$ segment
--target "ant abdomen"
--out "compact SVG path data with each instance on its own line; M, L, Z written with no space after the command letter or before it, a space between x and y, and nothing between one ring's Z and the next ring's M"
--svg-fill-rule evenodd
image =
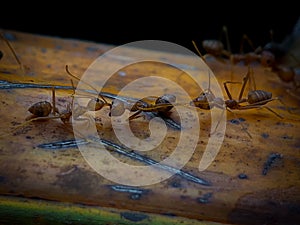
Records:
M213 55L218 56L219 56L223 53L224 49L224 46L222 42L217 40L204 40L203 42L202 40L202 45L206 52Z
M48 116L51 112L52 110L52 106L49 102L45 101L40 101L42 102L38 102L31 106L28 110L30 112L34 115L38 117L44 117Z
M261 90L252 90L254 91L249 91L248 94L248 103L252 104L263 101L268 100L272 98L272 93L270 92L265 91Z

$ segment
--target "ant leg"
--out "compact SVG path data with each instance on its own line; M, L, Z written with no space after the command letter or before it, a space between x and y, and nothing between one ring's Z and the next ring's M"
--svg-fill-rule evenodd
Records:
M192 43L197 52L203 61L206 62L206 60L204 56L202 55L195 42L195 41L192 40Z
M0 135L0 138L3 137L7 136L11 134L18 129L23 127L29 124L34 121L45 120L56 119L61 117L59 116L56 116L52 117L39 117L31 118L31 119L26 121L21 124L14 127L8 132L2 135Z
M277 100L278 101L285 107L286 111L287 111L291 114L293 114L293 113L288 107L281 99L277 97L278 98L275 98L269 99L254 103L250 105L244 106L241 108L239 109L247 109L256 108L260 108L260 106L263 107L268 107L266 106L265 105L266 103ZM274 113L273 111L274 114L279 115L278 113ZM284 117L280 116L278 117L282 118ZM269 109L267 110L270 110L271 112L271 110L268 106Z
M278 98L274 98L271 100L278 100L285 108L290 114L294 114L293 113L288 107L281 99L277 97Z
M300 96L299 96L294 93L289 89L287 89L286 92L293 97L300 100ZM300 87L296 87L296 91L298 88Z
M231 46L230 45L228 31L227 26L223 26L222 29L222 33L224 33L226 41L227 50L231 55Z
M243 102L246 100L242 99L242 98L245 88L250 76L250 66L248 66L248 71L246 75L243 79L243 81L239 96L238 100L239 102ZM228 83L235 84L239 84L242 82L227 81L223 83L224 87L225 90L229 99L231 100L233 99L231 94L227 86Z
M213 132L210 133L210 135L212 135L216 132L219 125L221 121L222 116L223 117L225 110L225 109L224 107L220 116L217 124Z
M252 137L250 133L248 132L246 127L244 127L242 123L239 123L239 124L242 128L243 131L247 133L247 134L252 140ZM237 114L227 107L226 109L233 114L236 119L238 119L238 118Z
M67 64L65 67L66 71L68 74L70 76L79 81L83 83L94 90L97 94L99 92L91 85L83 80L82 80L78 77L72 74L69 70L69 68ZM106 103L104 104L109 104L105 98L100 94L98 94L98 98L99 97Z
M246 75L243 79L243 84L241 88L238 100L240 101L243 95L245 88L250 76L250 67L248 64L248 70Z
M280 115L269 107L267 106L261 106L258 108L265 108L274 114L278 117L282 119L284 118L284 117Z
M280 118L283 119L283 116L280 115L269 107L265 105L262 104L266 104L266 103L274 100L278 100L276 99L268 99L270 100L266 100L251 104L251 105L242 106L239 108L237 109L242 110L253 109L257 108L255 109L261 108L259 109L265 108Z
M55 114L59 112L58 111L56 107L55 92L55 88L53 85L52 90L52 107L53 105L52 109L53 113L52 111L53 115L57 115Z
M231 94L229 90L227 85L228 83L235 84L241 84L241 82L239 82L227 81L223 83L224 87L224 88L229 99L232 100L233 99Z
M0 38L4 40L4 41L7 45L11 51L13 55L16 60L22 71L23 73L24 71L24 69L22 64L13 48L10 43L4 36L1 32L0 34Z
M245 40L254 52L255 51L256 51L253 43L249 37L245 34L244 34L241 41L240 48L240 53L243 54L244 52L244 46Z
M256 88L256 84L254 76L253 70L251 67L251 71L249 73L249 82L250 90L258 90ZM249 66L248 65L248 70L250 70Z
M143 111L139 110L136 112L127 119L128 120L130 120L128 121L141 117L145 117L142 115L138 115Z

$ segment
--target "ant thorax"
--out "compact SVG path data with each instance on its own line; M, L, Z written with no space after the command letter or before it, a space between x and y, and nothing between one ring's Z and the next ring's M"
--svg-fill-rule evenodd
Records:
M225 101L226 108L227 107L231 109L237 109L239 107L239 103L235 100L231 99L229 99Z

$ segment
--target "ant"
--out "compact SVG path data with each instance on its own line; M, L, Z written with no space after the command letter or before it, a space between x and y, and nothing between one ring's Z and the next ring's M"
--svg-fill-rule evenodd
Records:
M27 120L27 122L29 122L39 120L58 119L60 118L63 123L66 124L69 122L72 115L72 113L70 105L67 106L67 110L64 111L60 113L56 107L55 93L55 89L53 86L52 91L52 106L50 102L46 101L41 101L36 103L29 107L28 111L32 113L31 119ZM52 110L52 114L50 117L51 112Z
M262 54L266 55L268 54L273 56L272 60L266 61L262 59L262 65L271 68L271 71L277 74L280 79L284 82L288 83L292 82L293 86L296 91L300 86L296 81L296 77L297 73L296 68L300 66L300 60L294 55L292 51L298 51L295 49L299 48L299 42L300 34L299 30L300 22L300 17L296 25L292 33L286 36L286 37L281 43L277 43L272 41L266 44L263 49L264 50Z
M227 46L228 50L227 51L224 47L224 45L221 41L213 39L203 40L202 42L202 46L206 53L202 58L205 60L208 57L206 56L210 56L210 55L214 57L218 60L222 62L224 62L223 57L228 58L231 56L231 52L228 35L227 27L225 26L223 26L222 31L225 35ZM195 44L194 45L195 47Z
M234 65L240 62L244 62L244 64L248 65L253 62L256 62L261 63L261 61L265 62L265 63L273 61L273 55L269 54L263 54L266 52L262 52L262 48L261 47L255 48L252 42L249 37L245 34L242 36L242 40L240 46L240 53L232 53L229 58L231 63ZM244 44L246 40L247 42L253 50L254 51L252 51L245 53L244 52Z
M279 97L275 97L275 98L272 97L272 93L264 90L257 90L255 85L255 81L253 75L253 71L251 70L250 72L250 68L248 65L248 71L246 75L243 79L243 81L238 100L233 99L231 94L228 89L227 84L230 83L235 84L241 82L237 82L227 81L223 83L224 87L224 88L229 99L225 101L226 108L230 109L231 110L244 110L258 108L265 108L283 120L283 116L280 115L270 108L271 107L266 106L266 104L272 101L277 100L281 102L285 107L285 105ZM252 83L253 85L253 90L250 90L247 94L247 98L242 98L246 85L248 81ZM245 105L241 105L241 103L248 103ZM288 109L287 110L290 112Z
M288 60L294 60L298 66L300 65L299 61L293 54L289 52L290 45L299 37L299 30L300 18L294 28L293 33L287 36L285 40L281 43L276 43L272 41L268 43L262 48L261 46L254 48L254 44L248 36L244 34L241 41L240 48L240 53L232 53L230 49L227 30L226 26L223 26L223 32L225 33L228 49L226 51L222 42L217 40L206 40L202 41L202 47L206 50L207 54L213 56L220 61L224 62L223 57L226 57L231 63L231 65L235 65L243 61L246 66L254 62L257 62L266 68L270 68L272 72L276 73L279 78L284 82L288 83L292 82L296 90L300 87L300 83L298 85L295 79L297 73L295 66L288 66L281 62L288 56L291 58ZM244 54L244 45L246 41L253 50ZM273 40L273 31L270 31L271 36L271 40ZM207 57L205 54L203 58Z
M104 96L99 93L97 97L92 99L88 102L87 106L79 106L75 108L73 112L75 119L79 119L78 117L84 113L88 111L97 111L101 110L105 106L109 106L110 111L109 112L110 117L120 116L124 113L126 109L130 111L135 113L127 118L129 121L138 118L142 112L154 112L159 114L163 114L169 112L173 107L172 102L175 102L176 97L172 95L165 95L158 97L154 96L150 96L137 100L129 98L128 99L120 98L115 98L109 103L104 97ZM79 80L97 92L97 90L92 86L71 73L66 65L66 70L68 74L73 78ZM80 95L80 97L84 97L91 98L91 95ZM81 121L85 119L80 119Z
M223 26L222 30L225 35L228 50L225 50L224 45L221 41L212 39L202 41L202 46L209 56L211 55L220 60L223 56L230 60L231 64L234 65L240 62L244 62L247 66L248 65L253 62L258 62L265 66L272 66L275 62L275 54L270 50L275 48L274 44L270 45L266 45L267 47L262 48L261 46L254 48L254 45L250 38L245 34L242 37L240 45L240 53L232 53L229 42L227 26ZM244 53L244 46L246 41L248 43L252 50L251 52ZM208 57L205 54L204 58ZM224 62L223 60L220 61Z
M72 113L70 105L68 105L66 110L60 113L56 107L55 93L55 89L53 86L52 91L52 106L50 102L46 101L41 101L34 104L28 108L28 110L31 114L31 115L27 117L25 122L17 126L13 127L13 129L11 132L17 129L25 126L30 123L34 121L41 121L55 119L61 119L61 120L64 124L68 124L72 115Z
M110 111L109 112L109 116L117 117L123 115L126 109L134 113L126 119L130 121L140 117L142 112L151 112L156 113L160 116L165 117L163 116L168 116L169 111L173 108L173 104L176 100L176 96L170 94L166 94L161 96L148 96L144 98L137 100L132 98L112 97L113 99L111 103L107 102L103 95L99 93L97 97L90 100L86 107L80 106L73 110L73 117L78 118L78 116L88 111L96 111L100 110L105 106L109 106ZM68 66L66 66L66 70L69 75L74 78L82 82L97 92L97 91L94 87L80 79L74 75L68 70ZM85 96L89 98L91 96Z
M101 109L105 106L111 106L111 104L106 101L103 96L99 94L102 100L98 98L93 98L88 102L87 106L79 106L72 111L70 106L73 105L74 96L75 94L75 90L74 85L72 79L71 80L73 90L72 99L72 103L68 105L66 110L62 112L59 112L56 106L55 93L55 87L52 88L52 104L47 101L41 101L34 104L27 109L32 114L26 118L26 122L23 123L13 128L15 130L28 124L34 121L38 121L56 119L60 119L64 124L68 124L72 115L73 115L75 119L79 119L78 117L88 111L97 111ZM71 73L66 65L66 72L72 77L78 80L80 79ZM88 83L84 83L91 87Z
M228 83L236 84L241 82L227 81L223 83L226 93L229 99L224 101L224 100L220 98L216 98L215 96L209 88L205 90L196 98L191 101L190 104L201 109L208 110L213 109L211 108L216 107L224 110L225 109L232 113L236 116L233 110L245 110L257 108L265 108L283 120L283 117L266 105L269 102L276 100L280 101L284 106L285 104L278 97L273 99L272 94L273 93L262 90L258 90L254 89L248 92L247 98L242 98L247 82L251 79L253 79L253 71L250 72L250 66L249 68L247 73L243 80L243 82L238 99L238 100L233 99L231 94L227 86ZM250 138L252 138L249 132L246 131L241 123L242 128L247 133ZM241 104L243 103L248 103L245 105ZM218 125L214 128L216 129ZM254 83L254 80L251 81ZM209 84L210 86L210 81Z
M266 44L263 48L261 47L256 48L253 52L243 53L243 46L245 39L254 50L253 44L246 34L242 37L241 50L242 53L238 54L233 54L229 57L232 64L243 62L247 65L253 62L257 62L261 64L264 68L269 68L284 82L288 83L292 82L296 91L300 86L295 79L297 73L296 70L295 65L300 65L300 61L290 52L291 45L296 41L297 37L299 40L299 31L296 30L297 25L296 25L293 33L287 36L285 40L281 43L277 43L273 41ZM270 31L271 36L271 40L273 40L273 30ZM291 64L293 60L293 66L285 64ZM300 25L300 18L298 22Z
M213 108L217 108L222 109L224 114L224 109L226 109L234 114L235 117L237 117L235 113L226 106L226 102L222 98L218 97L215 97L215 94L211 91L210 86L210 74L209 72L209 77L208 88L201 92L199 96L193 99L188 105L192 106L205 110L210 110ZM205 57L203 57L195 42L193 40L192 42L197 52L202 59L203 59L205 63L206 61ZM250 134L242 124L240 124L249 137L252 138ZM221 121L219 119L219 121L214 130L211 134L213 134L217 129ZM221 116L220 119L222 118Z
M224 113L224 109L225 109L233 113L236 118L238 116L227 106L228 102L219 97L215 97L214 93L211 91L210 86L210 73L209 75L209 81L208 88L201 92L199 96L195 98L190 102L190 106L192 106L205 110L210 110L215 107L216 108L222 109ZM251 139L252 137L251 135L242 124L239 124L242 126L242 130L244 130ZM217 129L220 122L220 119L214 130L211 134L213 134Z
M240 82L227 81L223 83L225 91L229 99L224 101L222 98L216 97L210 89L210 75L209 78L209 85L207 89L200 93L200 95L191 101L190 104L191 105L201 109L208 110L212 109L214 107L219 108L224 110L225 109L231 112L236 116L233 110L246 110L256 108L265 108L283 120L283 117L267 106L265 105L269 102L276 100L280 101L285 107L285 105L280 98L273 98L272 93L262 90L257 90L256 88L252 69L250 72L250 67L248 64L248 71L245 77L244 77L238 100L233 99L231 94L227 86L228 82L229 83L235 84ZM247 98L242 98L245 90L246 85L249 80L253 85L253 90L248 92ZM194 42L193 43L199 55L203 58L199 50ZM251 139L252 137L249 132L246 131L242 124L241 125L246 132ZM248 103L245 105L241 104L243 103ZM215 129L216 130L218 124Z

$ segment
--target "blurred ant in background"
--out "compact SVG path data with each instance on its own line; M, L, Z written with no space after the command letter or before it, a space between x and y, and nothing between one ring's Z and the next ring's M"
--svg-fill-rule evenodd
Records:
M203 59L205 59L209 56L213 56L219 61L225 63L226 59L230 61L231 65L235 65L239 63L244 63L246 66L254 62L257 62L263 66L263 67L268 68L278 76L283 82L288 83L292 83L295 91L300 87L300 83L297 83L296 76L299 72L300 64L300 18L299 18L291 34L287 35L283 41L279 43L273 41L273 31L270 31L271 41L263 47L259 46L260 47L255 48L251 40L247 35L243 35L242 40L240 46L240 53L232 53L230 47L227 28L224 26L221 32L224 32L226 40L227 50L224 47L224 45L221 41L212 39L202 41L202 46L206 52ZM244 47L246 41L253 50L248 52L244 52ZM300 97L296 96L298 99Z

